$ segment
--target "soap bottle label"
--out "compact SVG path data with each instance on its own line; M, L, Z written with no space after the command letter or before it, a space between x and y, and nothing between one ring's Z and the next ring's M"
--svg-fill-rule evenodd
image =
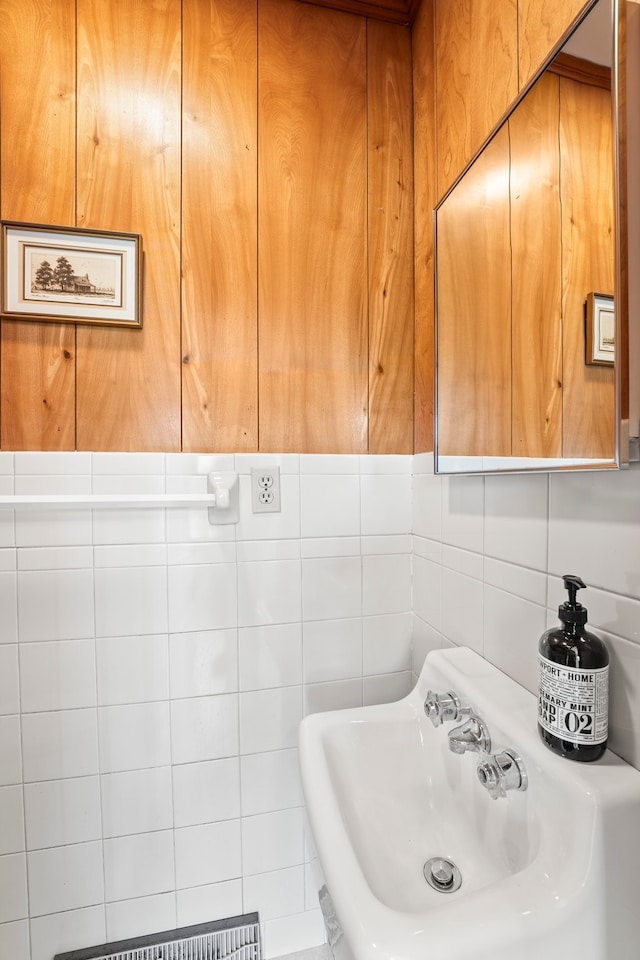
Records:
M539 723L547 731L563 740L576 744L596 744L604 742L608 735L608 666L598 669L584 669L569 667L551 661L539 654Z

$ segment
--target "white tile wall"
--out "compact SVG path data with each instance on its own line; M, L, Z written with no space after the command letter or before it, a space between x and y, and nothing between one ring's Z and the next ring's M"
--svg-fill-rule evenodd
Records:
M267 958L305 949L325 939L321 918L305 867L311 847L303 825L303 804L297 757L297 727L305 712L391 700L407 694L428 650L453 642L466 642L531 689L536 641L560 601L559 576L570 569L586 578L591 625L605 634L612 653L612 746L639 767L640 564L636 548L640 518L640 473L635 467L621 474L472 478L433 477L430 456L402 457L263 455L239 456L44 454L0 454L0 472L7 489L52 489L60 484L80 489L203 490L208 469L237 469L241 476L241 522L235 527L210 527L205 509L47 513L0 517L0 848L0 960L49 960L54 952L259 909ZM264 463L281 467L283 513L255 516L250 512L249 469Z
M531 691L535 693L537 645L540 634L557 621L557 607L565 598L561 576L567 572L579 574L589 586L579 597L589 611L589 624L606 639L611 657L610 748L640 769L640 687L637 680L640 658L640 468L633 463L628 470L511 476L433 476L431 454L414 457L413 497L414 507L413 586L413 671L418 672L429 650L451 642L471 646Z
M0 960L48 960L57 952L255 910L260 912L268 958L322 943L324 932L314 893L305 889L305 844L296 733L304 712L403 696L411 680L411 457L4 453L0 455L1 492L203 492L208 470L237 470L240 475L240 522L233 526L210 526L206 509L86 510L5 513L0 516L0 885ZM281 466L282 512L256 516L250 510L250 469L263 463Z

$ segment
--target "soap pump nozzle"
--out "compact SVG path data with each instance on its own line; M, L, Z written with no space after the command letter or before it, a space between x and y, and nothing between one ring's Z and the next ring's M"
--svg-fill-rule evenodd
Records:
M560 619L567 623L577 623L584 624L587 620L587 610L576 599L578 589L586 588L586 584L578 576L572 575L563 575L563 580L565 588L568 592L569 596L569 600L560 605L558 612Z

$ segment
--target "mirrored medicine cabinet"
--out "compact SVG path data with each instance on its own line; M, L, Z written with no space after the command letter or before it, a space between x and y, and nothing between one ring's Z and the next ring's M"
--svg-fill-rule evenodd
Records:
M625 20L615 0L596 0L589 4L542 69L438 205L434 213L436 261L436 396L435 467L437 473L482 473L617 468L628 459L628 375L624 137Z

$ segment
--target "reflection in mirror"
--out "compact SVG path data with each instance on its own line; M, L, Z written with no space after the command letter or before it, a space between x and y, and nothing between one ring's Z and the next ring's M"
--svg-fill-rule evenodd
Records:
M614 160L617 156L612 106L613 0L599 0L436 209L437 359L436 382L436 469L437 473L604 467L618 466L616 367L611 331L616 273L616 241L617 229ZM593 362L593 337L608 340L606 358Z

